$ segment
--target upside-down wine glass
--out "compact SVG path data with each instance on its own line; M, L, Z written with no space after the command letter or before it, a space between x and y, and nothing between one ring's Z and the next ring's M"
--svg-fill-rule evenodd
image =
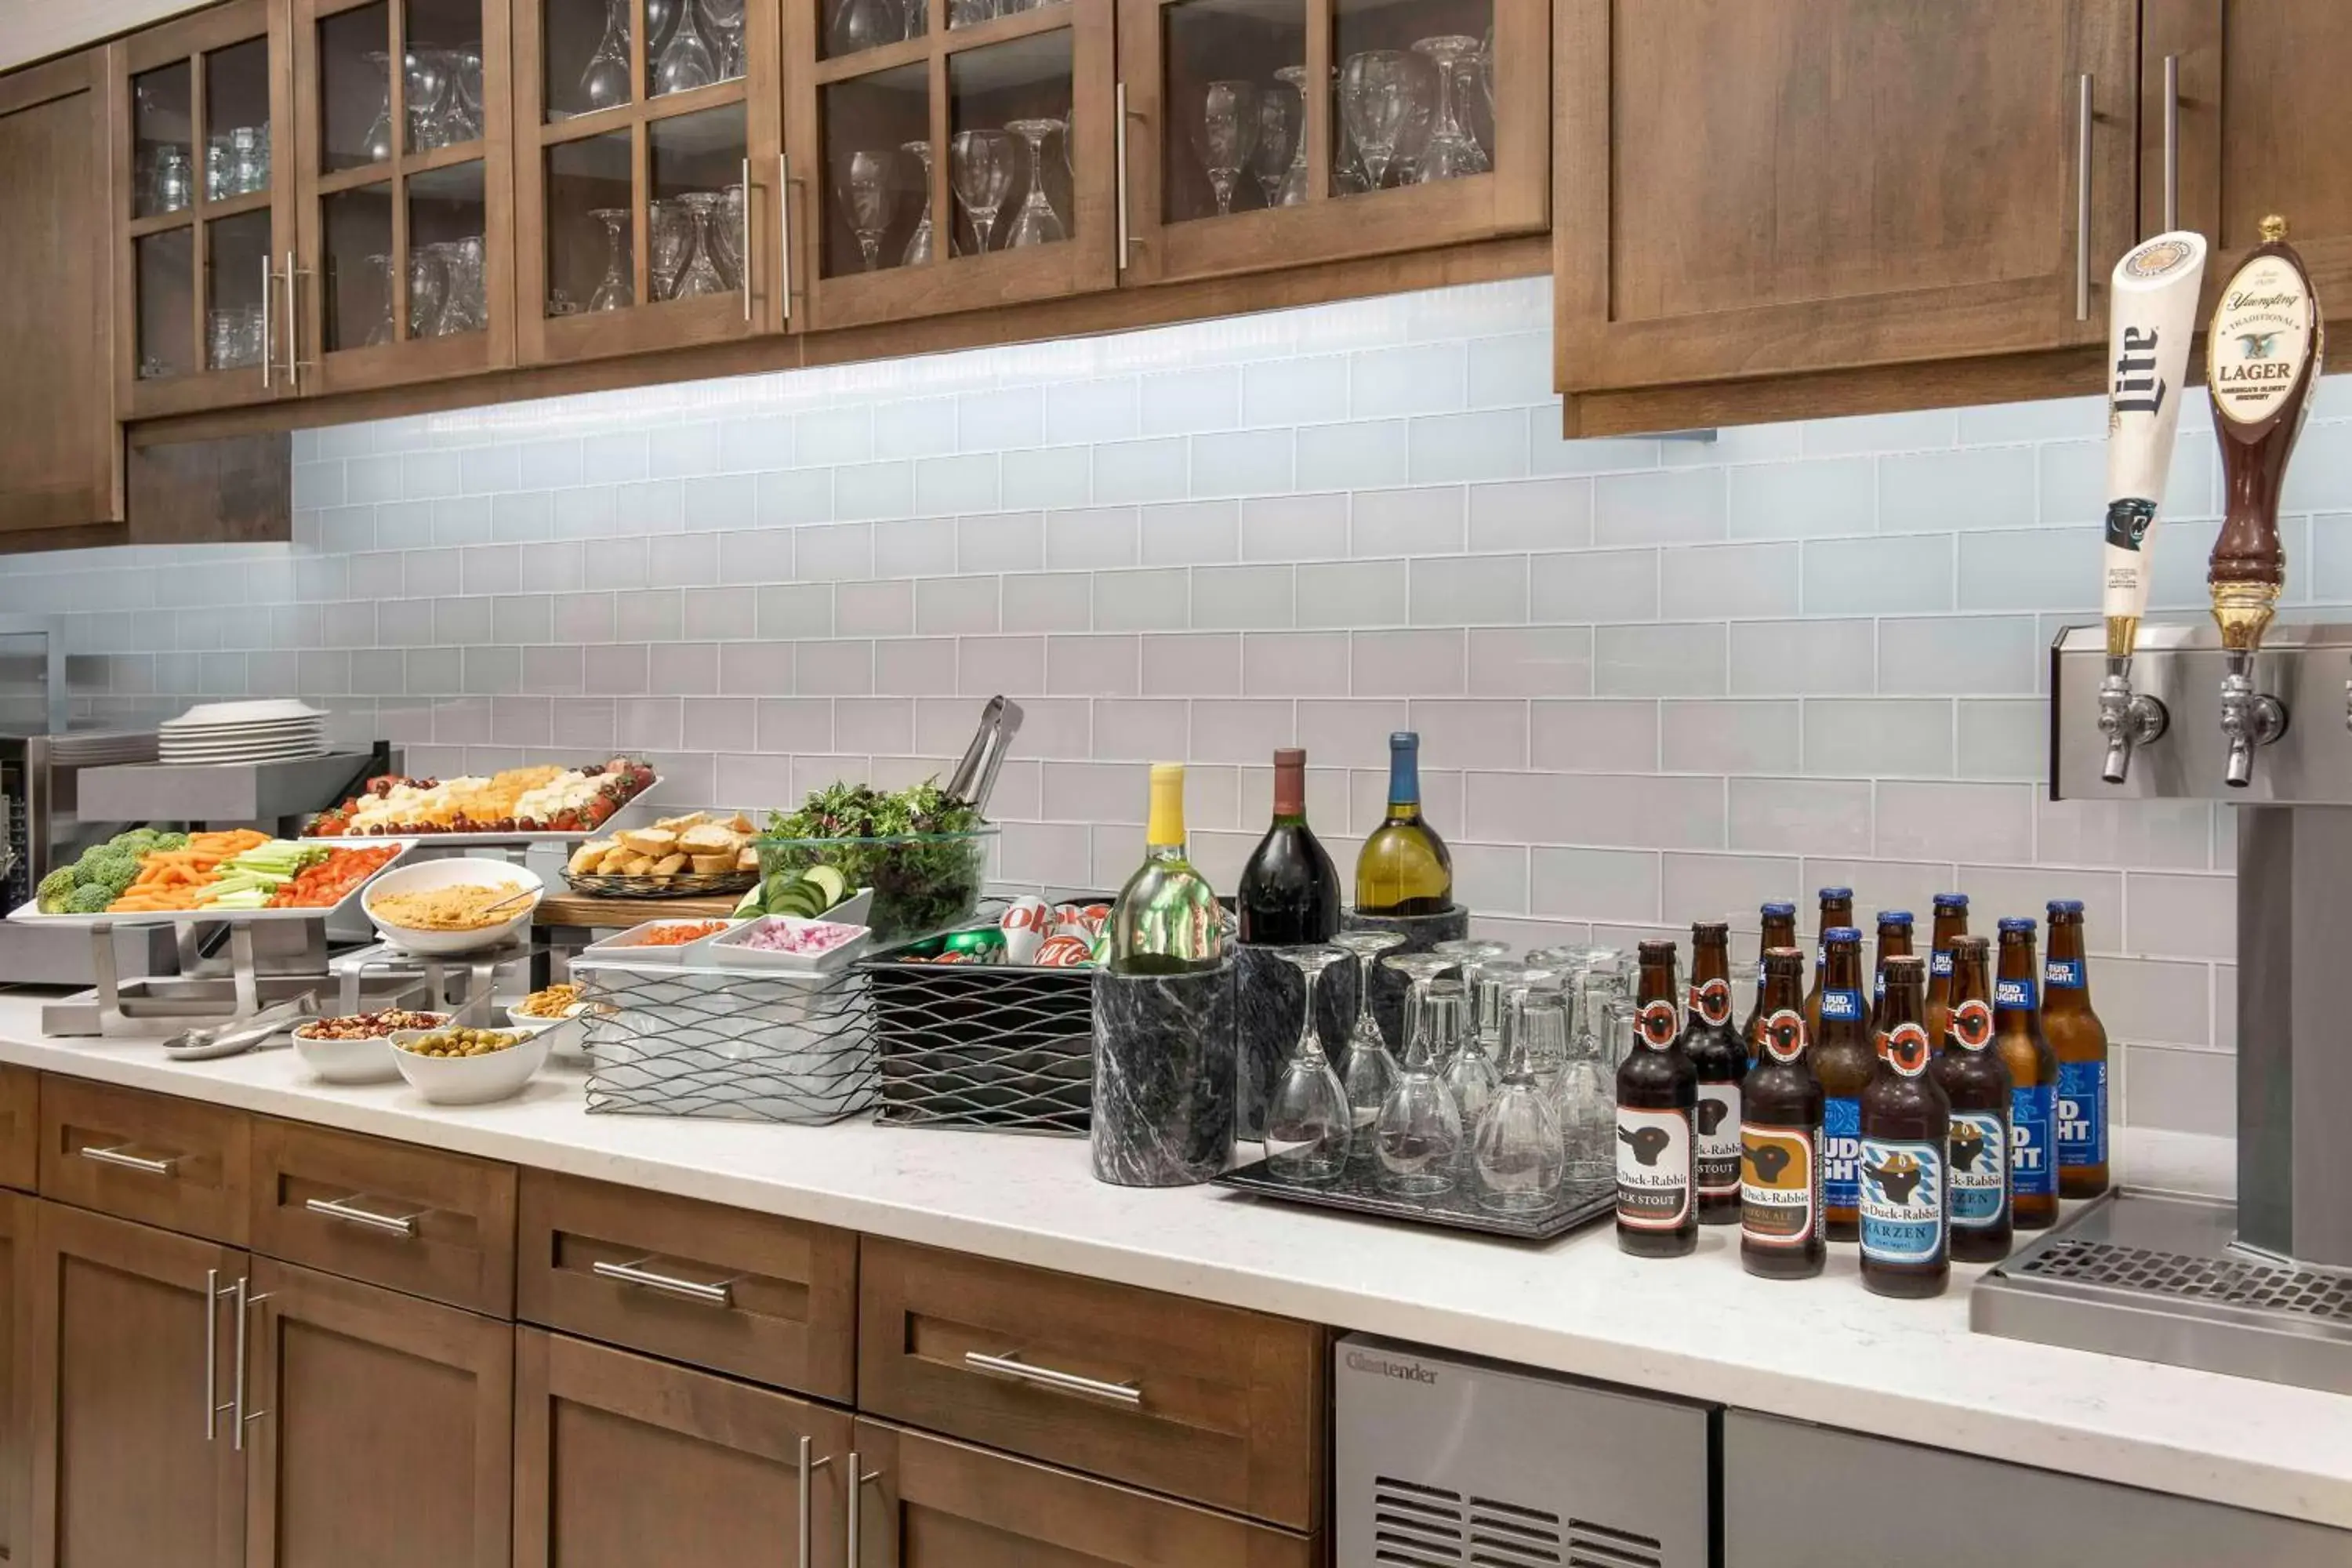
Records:
M413 249L408 259L408 328L411 340L438 335L440 320L446 294L446 279L441 259L429 246Z
M1528 1053L1538 1083L1548 1095L1557 1096L1559 1080L1569 1061L1570 1013L1568 996L1555 988L1529 987L1512 999L1512 1026L1515 1036L1526 1034Z
M446 143L446 99L451 76L449 58L438 49L412 47L406 52L405 62L410 150L419 152L434 150Z
M1412 49L1430 62L1436 71L1438 93L1433 127L1419 162L1419 176L1426 182L1487 173L1491 166L1480 143L1469 134L1458 113L1455 89L1465 61L1474 61L1481 46L1478 38L1459 35L1447 35L1418 40Z
M1406 977L1412 987L1407 1008L1408 1045L1405 1060L1381 1108L1374 1128L1375 1151L1381 1165L1381 1185L1402 1195L1433 1195L1450 1190L1456 1179L1455 1165L1463 1140L1459 1112L1438 1077L1432 1054L1450 1006L1457 1028L1462 1002L1458 993L1449 997L1433 997L1432 987L1456 962L1434 952L1391 953L1380 962Z
M1467 991L1471 982L1473 969L1479 964L1508 958L1510 950L1507 944L1486 939L1464 938L1443 941L1433 944L1430 951L1451 960L1462 972L1461 977ZM1451 1060L1452 1047L1448 1045L1438 1052L1437 1064L1441 1069Z
M1304 205L1310 198L1305 108L1306 66L1296 65L1283 67L1275 73L1276 80L1288 88L1292 148L1290 163L1277 186L1269 195L1269 205L1278 206Z
M880 268L880 243L889 225L894 201L894 161L892 153L877 150L851 151L841 162L838 188L844 213L857 241L866 271L876 271Z
M719 79L728 80L741 79L746 73L744 0L700 0L705 18L713 37Z
M1615 1147L1614 1074L1604 1064L1601 1037L1591 1032L1580 1032L1570 1044L1567 1064L1559 1079L1552 1102L1560 1125L1567 1166L1566 1180L1580 1188L1600 1188L1613 1184Z
M444 304L435 330L435 336L449 336L487 330L487 320L483 263L483 242L480 237L468 236L460 239L440 242L428 247L439 254L445 279Z
M1465 967L1472 1001L1472 1022L1460 1047L1446 1062L1440 1078L1454 1098L1466 1130L1475 1130L1500 1087L1501 1074L1498 1063L1507 1054L1505 1024L1513 984L1522 984L1527 966L1507 963L1499 956Z
M1326 1055L1317 1024L1316 990L1323 970L1349 955L1338 947L1314 945L1274 949L1274 955L1296 968L1303 977L1305 1000L1299 1037L1275 1086L1267 1109L1265 1142L1268 1163L1277 1173L1294 1180L1320 1183L1337 1178L1346 1168L1351 1145L1352 1125L1345 1089Z
M1371 50L1350 56L1342 65L1339 91L1342 117L1368 188L1377 190L1385 183L1410 112L1416 65L1410 56L1396 50Z
M382 102L362 140L361 158L370 163L388 162L394 155L395 142L391 116L390 54L384 50L373 50L362 57L383 84Z
M903 13L892 0L835 0L827 29L828 54L835 57L863 51L906 38Z
M742 285L743 245L748 233L744 186L740 183L730 183L719 195L710 220L709 249L725 286L730 290L739 289Z
M1470 1162L1476 1179L1475 1197L1482 1206L1502 1213L1530 1213L1548 1207L1555 1199L1562 1179L1565 1159L1561 1124L1551 1100L1537 1079L1528 1039L1524 1033L1513 1033L1506 1067L1496 1097L1473 1131Z
M1003 131L981 130L957 132L950 142L950 177L956 194L967 212L976 240L976 254L988 252L999 212L1009 192L1013 172L1011 137Z
M918 195L919 216L919 221L903 251L900 266L929 266L934 259L934 226L931 211L933 168L933 153L929 141L918 139L902 144L901 151L915 160L920 170Z
M656 69L655 95L663 96L693 90L711 85L719 79L719 65L697 22L698 6L690 0L681 0L677 26L661 52Z
M605 33L583 73L579 91L588 112L626 104L630 98L630 0L609 0Z
M1356 959L1358 1004L1341 1077L1360 1152L1369 1155L1374 1124L1399 1070L1381 1029L1372 1001L1376 959L1406 941L1402 932L1381 931L1343 931L1333 936L1332 943Z
M625 208L595 209L587 215L606 227L607 255L604 274L588 302L588 311L601 313L629 308L634 304L634 286L628 266L631 213Z
M1229 215L1239 174L1249 163L1259 132L1258 107L1259 92L1255 83L1244 80L1213 80L1204 86L1200 110L1191 123L1196 154L1211 183L1220 216Z
M370 328L362 346L375 347L390 343L395 341L392 277L392 257L388 254L375 254L362 258L369 285L376 293L381 310Z
M684 267L691 237L692 220L679 197L657 198L649 204L649 290L654 300L664 301L676 298L676 286Z
M1277 89L1262 93L1258 108L1258 132L1250 166L1262 189L1265 205L1269 208L1283 205L1280 193L1293 169L1299 166L1293 153L1303 153L1302 122L1297 92Z
M679 300L728 293L730 289L712 254L711 218L725 199L719 192L698 191L683 194L679 198L690 218L687 260L678 276L672 297Z
M1047 194L1045 182L1044 145L1047 136L1064 130L1063 121L1049 118L1026 118L1010 121L1004 129L1024 140L1028 146L1028 193L1008 234L1007 249L1059 242L1067 237L1063 224Z

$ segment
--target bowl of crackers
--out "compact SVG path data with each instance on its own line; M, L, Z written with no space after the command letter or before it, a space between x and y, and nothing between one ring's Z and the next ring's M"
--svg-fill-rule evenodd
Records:
M575 893L620 899L737 895L758 884L760 870L755 827L748 817L697 812L583 842L572 855L565 868L565 879Z

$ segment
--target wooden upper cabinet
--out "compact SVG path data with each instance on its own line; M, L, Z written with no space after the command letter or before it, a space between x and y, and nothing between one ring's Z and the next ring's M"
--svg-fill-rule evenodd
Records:
M114 416L112 219L106 195L110 169L104 50L95 50L0 79L0 276L9 279L13 298L0 320L0 339L18 371L0 391L0 540L12 533L117 521L122 517L121 440Z
M290 293L296 331L287 349L299 391L314 395L440 379L512 364L516 347L508 0L278 0L290 7L295 115L292 182L299 211L299 264Z
M2140 225L2144 234L2159 232L2171 221L2206 235L2213 248L2205 279L2205 310L2259 236L2262 218L2274 213L2289 220L2289 238L2309 267L2323 310L2352 299L2352 168L2343 151L2352 141L2352 94L2344 90L2346 67L2352 62L2352 8L2332 0L2145 0L2142 68Z
M2135 237L2137 77L2137 0L2016 0L1995 8L1921 0L1563 0L1559 50L1557 300L1562 389L1611 391L2025 353L2105 342L2107 274Z
M1542 231L1549 221L1551 7L1524 0L1118 0L1127 124L1129 281L1145 282L1264 271Z
M984 0L930 0L909 8L900 0L785 0L795 328L839 328L1069 296L1118 284L1115 52L1111 0L1083 0L1022 10Z
M290 11L283 0L236 0L133 35L109 48L112 165L109 184L116 252L115 354L119 407L131 419L262 402L290 395L285 271L297 263Z
M525 364L578 361L746 338L779 330L782 159L779 0L511 0L514 54L511 101L519 357Z

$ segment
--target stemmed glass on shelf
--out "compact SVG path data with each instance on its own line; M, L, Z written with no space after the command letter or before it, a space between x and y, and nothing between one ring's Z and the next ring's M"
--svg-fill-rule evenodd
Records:
M1004 129L1024 140L1028 148L1028 193L1006 237L1007 249L1059 242L1067 237L1062 221L1049 199L1045 182L1044 143L1049 135L1066 131L1063 121L1053 118L1034 117L1011 121Z
M835 0L827 27L827 54L836 57L863 51L904 39L907 36L903 11L891 0Z
M1425 182L1487 173L1492 166L1482 145L1469 133L1458 113L1455 89L1466 63L1475 63L1482 45L1479 39L1465 36L1447 35L1422 39L1413 45L1413 51L1428 60L1436 71L1438 93L1433 126L1418 162L1417 177Z
M656 301L665 301L676 298L676 287L686 262L692 226L691 218L679 197L657 198L649 205L650 292Z
M719 62L702 36L697 19L698 8L693 0L679 0L677 21L656 62L653 94L662 96L694 90L710 85L720 79Z
M389 162L395 151L391 115L390 53L384 50L373 50L362 57L372 68L375 77L383 81L383 100L362 140L360 157L368 163Z
M1464 965L1472 1002L1472 1022L1458 1048L1445 1062L1440 1077L1454 1100L1465 1130L1475 1130L1501 1086L1500 1064L1507 1056L1506 1021L1514 984L1524 985L1524 976L1530 973L1525 965L1509 963L1498 954Z
M1290 163L1276 192L1270 197L1270 205L1280 206L1304 205L1309 198L1305 91L1307 70L1303 64L1283 67L1275 73L1276 80L1289 89L1291 100L1288 110L1292 131L1292 152Z
M606 231L607 255L604 273L586 307L590 312L603 313L628 308L635 303L633 280L628 268L631 213L625 208L606 208L591 211L587 216L604 225Z
M446 294L447 282L443 262L431 246L415 247L408 258L408 330L411 340L437 336Z
M1386 1190L1404 1195L1434 1195L1450 1190L1455 1183L1463 1133L1459 1112L1437 1075L1435 1058L1442 1042L1460 1029L1466 1001L1457 982L1446 982L1451 993L1439 991L1438 983L1457 961L1435 952L1390 952L1380 962L1406 977L1412 987L1407 1008L1408 1047L1405 1060L1381 1107L1374 1127L1374 1148L1381 1166L1380 1182Z
M1411 56L1397 50L1370 50L1349 56L1341 68L1339 97L1342 117L1367 188L1376 190L1385 184L1411 113L1419 65Z
M579 94L587 112L616 107L630 101L630 0L609 0L605 32L583 73Z
M706 19L716 42L715 55L720 80L738 79L746 74L744 0L700 0Z
M979 130L956 132L950 142L950 179L972 226L978 254L988 251L998 215L1009 191L1013 174L1013 157L1010 136L1003 131Z
M1269 1163L1277 1173L1293 1180L1321 1182L1336 1179L1346 1168L1351 1146L1352 1123L1345 1090L1325 1053L1317 1023L1316 991L1322 970L1349 955L1333 946L1302 946L1274 949L1274 955L1297 969L1303 980L1304 1005L1299 1037L1276 1084L1267 1107L1265 1142Z
M1484 1206L1502 1213L1528 1213L1547 1207L1555 1200L1562 1179L1567 1154L1559 1113L1536 1077L1531 1032L1522 1022L1513 1022L1507 1060L1497 1094L1472 1132L1471 1164L1476 1178L1475 1198Z
M900 264L910 267L929 265L934 258L934 226L931 212L933 165L932 147L927 139L917 139L902 144L901 151L914 160L919 168L919 219L904 249Z
M1373 1003L1376 959L1404 943L1402 932L1360 930L1337 932L1331 942L1356 960L1358 1004L1342 1072L1343 1089L1350 1110L1351 1124L1359 1138L1356 1147L1369 1152L1373 1126L1400 1070L1381 1030Z
M880 243L888 227L895 201L895 160L893 154L877 149L850 152L841 160L837 184L844 213L858 243L865 270L873 272L880 268Z
M1254 82L1231 79L1209 81L1203 89L1199 110L1190 122L1195 152L1213 191L1219 215L1229 215L1238 177L1250 162L1259 133L1259 90Z
M374 254L362 258L368 280L377 298L381 310L372 323L362 344L365 348L381 346L395 342L392 285L392 257L388 254Z
M1282 191L1294 169L1303 168L1302 106L1295 91L1275 90L1261 94L1258 111L1258 134L1250 164L1262 190L1265 207L1292 205L1282 200ZM1302 183L1299 200L1306 199Z
M711 218L725 198L718 192L698 191L684 194L678 198L689 218L686 258L671 296L677 300L727 293L730 289L712 255Z

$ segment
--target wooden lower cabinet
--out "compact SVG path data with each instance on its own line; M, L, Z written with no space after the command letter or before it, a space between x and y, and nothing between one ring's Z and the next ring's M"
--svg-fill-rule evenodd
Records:
M170 1563L174 1568L240 1568L245 1553L245 1458L231 1439L229 1402L234 1364L232 1305L213 1293L244 1275L245 1254L215 1244L45 1202L35 1205L31 1279L33 1481L30 1561L61 1568Z
M719 1376L528 1327L517 1330L514 1552L515 1568L644 1568L655 1564L842 1568L845 1541L844 1485L852 1420L843 1412Z
M1304 1536L911 1430L862 1420L856 1424L856 1461L865 1477L857 1512L857 1568L1316 1568L1324 1561L1321 1543Z
M32 1229L36 1214L36 1201L16 1194L0 1194L0 1563L22 1563L31 1560L27 1550L33 1464L30 1436L31 1294L26 1288L32 1267Z
M247 1374L246 1503L248 1568L501 1568L509 1561L514 1331L507 1322L269 1259L257 1258L250 1278L253 1341Z

